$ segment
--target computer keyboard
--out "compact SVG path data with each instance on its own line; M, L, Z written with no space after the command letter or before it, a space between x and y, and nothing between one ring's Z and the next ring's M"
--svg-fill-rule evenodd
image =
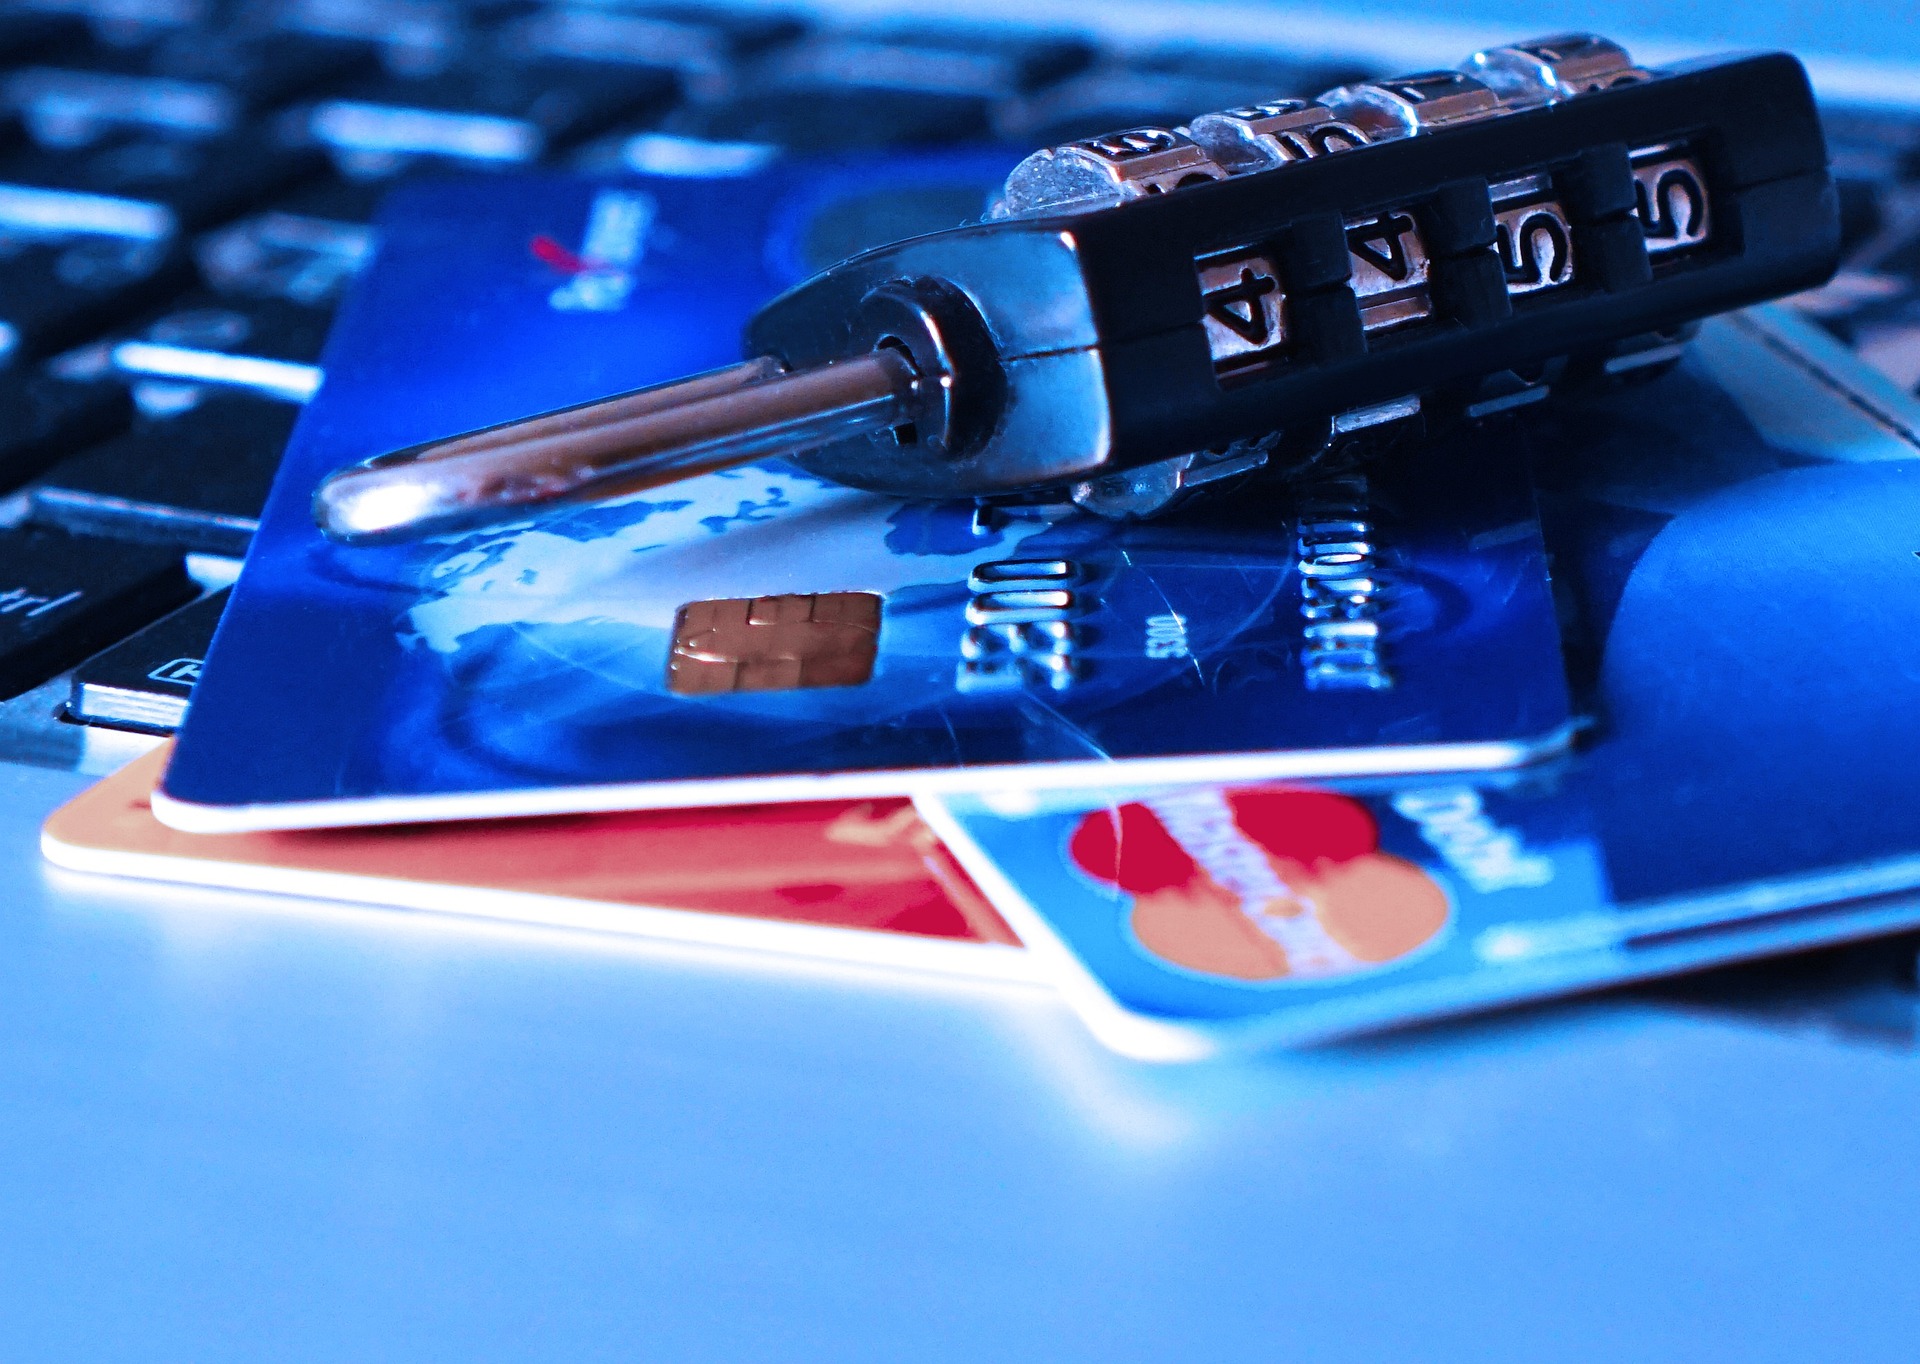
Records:
M244 554L299 409L282 395L213 387L194 395L192 405L175 412L137 413L127 431L63 461L34 484L30 494L30 519L34 525L237 558Z
M160 549L28 527L0 533L0 578L9 585L0 592L0 688L14 694L190 601L196 593L180 556Z
M171 734L181 723L227 596L225 589L206 594L91 658L75 670L67 713L76 721L156 734Z
M408 175L553 166L602 171L755 165L776 155L991 142L1027 149L1132 124L1176 124L1197 111L1327 88L1375 73L1343 55L1253 48L1120 50L1084 34L889 22L858 29L785 13L646 4L443 3L439 0L299 0L270 6L170 0L43 0L0 7L0 524L0 759L67 767L102 767L127 753L111 736L163 734L175 726L301 403L314 392L331 312L374 246L371 220L382 193ZM1920 118L1834 110L1831 123L1852 257L1835 284L1797 301L1805 312L1909 387L1920 385Z

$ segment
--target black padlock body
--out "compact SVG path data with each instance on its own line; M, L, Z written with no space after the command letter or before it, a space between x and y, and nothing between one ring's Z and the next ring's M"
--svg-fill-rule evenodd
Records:
M749 349L801 366L867 350L881 338L856 335L849 323L867 293L889 280L938 278L972 303L996 345L1005 385L999 425L982 445L935 459L886 436L844 442L806 457L809 468L842 482L904 495L985 495L1060 485L1605 346L1821 283L1838 267L1840 217L1813 97L1800 62L1782 53L1708 62L1535 109L1503 114L1080 214L1000 221L910 240L855 257L772 302L749 327ZM1558 288L1509 295L1473 194L1543 176L1570 232L1572 277ZM1386 235L1403 217L1431 238L1423 315L1380 331L1361 325L1362 303L1329 254L1329 242L1378 218ZM1247 257L1269 270L1283 300L1285 342L1228 372L1208 334L1200 268ZM1636 198L1630 154L1663 147L1699 173L1704 204L1660 182L1661 207ZM1643 231L1649 210L1656 225L1705 222L1704 241L1650 254ZM1390 234L1349 249L1393 254Z

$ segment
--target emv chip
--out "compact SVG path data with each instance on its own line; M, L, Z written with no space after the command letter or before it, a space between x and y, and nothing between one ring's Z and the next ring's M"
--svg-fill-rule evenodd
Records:
M696 601L681 607L676 616L672 651L668 668L668 690L689 695L749 691L775 691L857 685L870 679L876 655L881 598L861 591Z

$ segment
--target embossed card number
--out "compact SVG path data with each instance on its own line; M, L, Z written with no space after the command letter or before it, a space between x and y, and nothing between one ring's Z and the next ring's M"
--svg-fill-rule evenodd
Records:
M1072 587L1081 576L1079 566L1069 560L999 560L978 565L969 577L970 598L964 612L968 627L961 638L960 659L955 672L955 689L964 694L1018 690L1029 687L1065 690L1079 677L1080 631L1073 621L1088 605Z

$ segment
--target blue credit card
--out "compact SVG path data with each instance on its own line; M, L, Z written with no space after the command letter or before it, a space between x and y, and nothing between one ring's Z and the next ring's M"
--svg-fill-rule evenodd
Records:
M1536 421L1531 430L1557 577L1567 599L1574 676L1597 720L1593 742L1574 758L1492 781L1405 779L1339 786L1254 783L1062 793L1022 791L923 798L926 814L1025 939L1050 955L1062 983L1103 1038L1132 1053L1171 1059L1233 1046L1312 1039L1920 924L1920 551L1920 446L1913 409L1849 386L1849 361L1801 335L1790 318L1750 315L1709 324L1688 367L1646 388Z
M407 190L386 212L380 254L345 311L325 355L326 383L297 429L156 804L169 823L214 830L795 799L1002 784L1477 769L1515 764L1564 745L1570 712L1537 514L1516 447L1472 443L1363 476L1333 477L1300 489L1251 488L1154 522L1112 522L1077 513L977 514L970 504L913 503L842 489L775 462L711 475L650 493L413 545L342 548L314 529L309 497L326 472L370 453L730 362L750 311L825 255L985 200L1006 159L978 153L824 169L787 167L726 181L656 179L617 185L490 178Z

